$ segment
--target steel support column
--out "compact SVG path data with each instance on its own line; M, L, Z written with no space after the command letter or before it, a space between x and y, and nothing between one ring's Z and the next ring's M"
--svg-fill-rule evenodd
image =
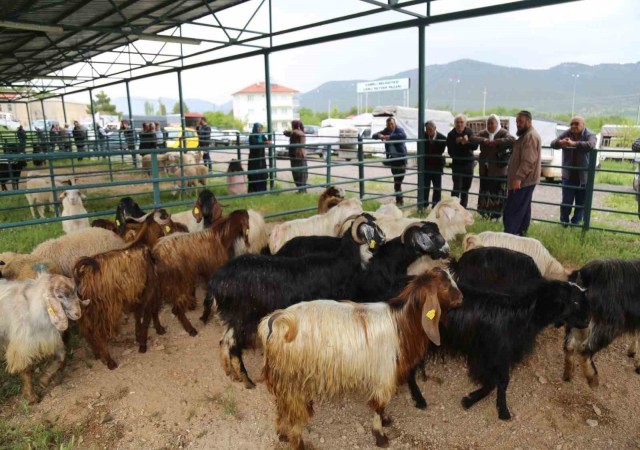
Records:
M275 143L275 133L272 126L271 97L270 68L269 52L264 52L264 59L265 81L266 116L267 123L266 124L269 135L274 137L272 143ZM269 149L269 163L270 169L276 169L276 162L275 147L271 146ZM273 189L275 185L275 172L271 171L268 174L270 189Z
M63 116L65 124L66 126L68 123L67 114L66 112L65 97L63 94L61 97L61 101L63 112Z
M131 100L130 94L129 81L126 81L125 83L127 99L127 103L129 115L129 126L132 131L134 142L134 150L135 148L135 129L132 111ZM135 151L131 155L133 167L137 167L136 156ZM125 144L128 148L129 144L126 133L124 137ZM122 140L122 135L121 138Z
M418 28L419 39L418 40L419 47L418 64L418 136L417 152L418 174L417 184L418 186L418 211L423 212L425 208L425 186L424 179L426 146L424 125L425 121L426 88L425 83L425 26L421 24Z
M94 101L93 96L91 88L89 91L90 99L90 108L92 119L92 124L94 132L94 145L93 147L95 152L97 149L98 141L99 137L97 132L95 118L95 112ZM87 134L87 139L88 137L88 132Z

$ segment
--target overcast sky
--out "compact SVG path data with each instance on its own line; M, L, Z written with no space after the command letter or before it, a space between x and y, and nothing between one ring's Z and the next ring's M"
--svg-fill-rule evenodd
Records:
M563 62L577 62L592 65L602 63L634 63L640 61L640 0L583 0L567 4L429 26L426 32L426 64L441 64L464 58L469 58L502 65L535 69L545 69ZM417 67L418 36L415 28L276 53L271 56L271 73L273 81L304 92L308 91L327 81L354 79L370 80ZM264 80L263 58L253 58L249 60L222 64L185 72L183 76L183 95L187 98L198 98L219 104L230 100L232 93L252 83ZM323 0L319 2L292 0L273 0L274 28L280 29L329 18L339 12L345 14L368 9L371 6L357 0ZM131 95L139 97L178 97L176 75L170 75L131 83ZM438 0L432 5L432 15L471 7L492 5L503 1L479 0ZM218 17L227 26L243 26L259 2L253 1L228 10ZM384 14L360 19L363 27L379 25L392 19ZM354 24L335 24L322 31L324 35L351 29ZM259 13L248 28L265 29L267 14ZM105 89L110 96L124 96L124 86ZM630 91L636 90L640 80L630 80ZM394 20L412 18L391 12ZM211 40L223 37L212 32ZM424 13L424 4L414 11ZM83 102L86 94L75 98ZM189 29L183 34L189 37ZM144 43L152 46L158 43Z

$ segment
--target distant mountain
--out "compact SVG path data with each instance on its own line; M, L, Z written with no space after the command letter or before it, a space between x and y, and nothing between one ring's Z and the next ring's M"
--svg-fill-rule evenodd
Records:
M131 98L131 105L134 115L141 115L145 113L144 105L147 101L151 103L156 111L160 100L165 105L169 114L171 113L174 105L179 102L177 98L170 98L162 97L153 99L135 96ZM186 98L185 102L190 111L196 113L202 113L208 111L221 111L226 113L232 109L232 102L230 101L221 105L217 105L207 101L198 99ZM127 97L114 97L111 102L116 106L117 110L126 114L128 113Z
M426 94L429 108L453 107L455 86L455 111L471 110L481 110L483 105L483 93L486 87L486 108L499 107L529 109L535 111L554 113L571 113L574 83L576 89L575 102L575 112L583 114L615 114L636 116L640 102L640 63L626 64L601 64L593 66L574 63L564 63L546 70L534 70L510 67L464 59L445 64L426 66ZM343 111L358 105L355 83L368 80L330 81L300 95L300 106L310 108L315 111L325 111L330 106L336 106ZM368 107L390 104L403 104L403 91L391 91L367 94ZM411 78L409 105L416 106L418 101L418 68L383 77L379 79ZM364 106L365 98L361 93L360 103ZM572 74L580 75L577 79Z

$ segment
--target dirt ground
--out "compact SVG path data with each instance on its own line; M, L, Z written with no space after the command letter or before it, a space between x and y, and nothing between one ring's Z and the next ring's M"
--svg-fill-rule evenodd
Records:
M168 330L167 335L157 336L151 329L149 351L145 354L138 354L131 321L123 322L121 334L110 344L111 353L120 366L112 372L94 358L84 341L75 350L57 385L46 390L40 403L27 410L18 397L0 411L0 417L25 424L47 421L76 434L76 447L91 449L287 449L288 445L279 443L275 431L274 400L261 382L254 391L227 379L220 365L218 349L223 327L213 322L205 326L198 320L201 306L188 316L200 333L195 337L188 336L168 309L163 310L161 320ZM562 329L548 329L540 335L534 354L513 371L507 399L514 419L508 422L498 421L494 393L467 412L460 405L461 398L476 387L468 381L464 363L458 359L427 364L428 379L419 383L430 405L424 412L413 407L406 385L402 386L387 410L395 422L388 429L391 448L430 449L466 449L487 448L510 449L640 449L640 418L637 414L640 401L640 376L633 372L633 361L626 356L627 339L619 340L596 357L602 386L590 389L578 368L573 383L562 382ZM316 405L316 414L305 429L304 438L309 449L361 449L376 448L370 431L372 415L362 399L354 398ZM247 352L245 361L252 379L260 381L261 352L256 350ZM560 194L558 188L538 188L536 199L549 199ZM544 208L534 213L556 218L557 207L535 205ZM367 176L384 175L388 169L367 169ZM445 187L449 187L450 177L445 177Z
M254 391L227 379L221 367L217 350L223 327L215 323L204 325L198 321L199 308L188 315L200 333L195 337L188 336L167 308L160 317L168 329L167 335L157 336L151 330L149 352L138 354L131 323L123 323L122 332L109 348L120 366L112 372L94 358L84 342L75 351L58 385L45 391L42 401L25 414L20 401L16 398L1 414L21 422L48 421L63 429L75 430L79 448L100 449L288 449L287 445L278 442L275 432L274 400L260 381ZM391 448L431 449L464 449L487 448L514 449L617 449L640 448L640 419L637 415L640 400L639 377L633 370L633 361L626 356L626 340L619 340L596 357L602 386L591 390L579 372L572 383L562 382L562 329L548 329L540 335L534 354L513 371L508 393L508 403L514 418L508 422L498 421L494 393L467 412L460 405L460 399L475 387L468 381L463 363L459 359L427 364L428 380L419 384L430 405L424 412L413 407L406 385L402 386L387 410L394 421L389 430ZM370 432L372 415L362 399L352 398L316 406L316 413L303 434L309 449L374 449L374 439ZM248 351L245 359L249 373L256 381L260 380L261 352Z

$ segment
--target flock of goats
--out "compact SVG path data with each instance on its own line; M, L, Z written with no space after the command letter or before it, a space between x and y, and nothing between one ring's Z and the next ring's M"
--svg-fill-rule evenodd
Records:
M459 259L450 258L447 242L464 233L474 218L454 197L442 200L424 220L406 217L392 204L383 205L375 212L364 212L358 198L345 198L342 190L330 186L319 198L318 215L271 225L254 210L236 210L225 216L213 193L203 189L191 211L172 215L161 209L145 214L129 196L119 201L114 222L98 218L91 227L63 228L69 234L42 243L30 254L0 253L0 339L9 372L21 374L25 399L36 402L31 376L33 364L45 357L56 357L39 380L44 388L66 360L62 335L72 319L96 356L111 370L117 367L108 350L108 340L116 335L123 314L134 314L136 340L142 353L147 351L147 335L151 321L157 334L166 333L159 319L159 311L166 302L190 336L198 334L184 312L196 308L196 285L208 283L201 320L206 323L214 310L226 328L220 342L221 363L227 375L249 388L255 387L243 363L242 353L259 342L264 350L263 373L266 385L276 398L276 432L295 449L305 448L301 432L313 413L314 402L350 394L361 396L374 411L372 431L378 446L387 446L385 407L401 384L407 382L417 408L428 406L415 379L431 357L443 353L465 357L470 377L481 386L461 400L467 409L497 389L498 418L511 419L505 396L512 368L533 350L536 336L547 326L566 326L564 380L572 379L575 353L591 387L599 384L593 356L623 333L635 334L628 354L634 357L640 328L640 260L595 260L570 273L536 240L489 231L463 237L464 252ZM640 374L640 358L636 358L636 371Z

